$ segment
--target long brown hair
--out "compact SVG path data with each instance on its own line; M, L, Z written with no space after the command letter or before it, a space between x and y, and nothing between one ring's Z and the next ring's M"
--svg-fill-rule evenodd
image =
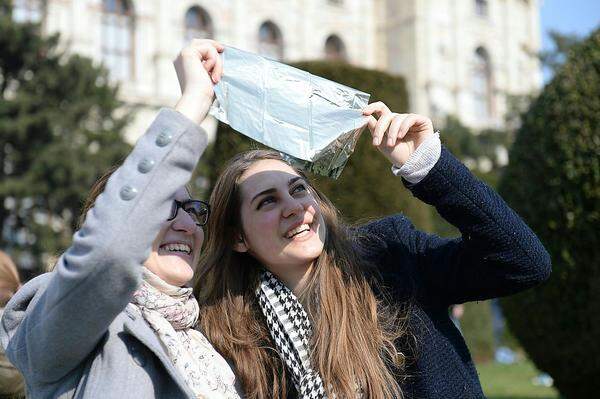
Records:
M329 397L353 398L359 389L365 397L377 399L402 397L402 393L396 379L403 371L404 357L395 350L394 341L406 334L402 317L397 309L392 309L375 296L368 270L370 266L360 255L349 234L346 226L341 223L337 210L327 198L315 188L311 187L312 192L320 206L327 230L323 253L317 258L308 281L299 298L309 315L313 328L311 358L314 368L320 373ZM266 150L255 150L240 154L232 159L218 179L210 199L212 213L208 226L208 238L196 278L195 290L201 305L200 326L217 350L233 362L236 374L241 381L248 398L286 398L286 370L276 351L254 293L262 266L249 254L235 252L232 247L236 236L241 232L239 177L256 161L273 159L285 162L277 152Z
M117 164L112 166L98 178L98 180L93 184L87 197L84 202L81 213L78 220L77 229L80 229L83 225L85 221L88 211L94 207L97 198L105 189L109 179L113 174L113 173L121 166Z
M21 285L21 283L16 266L8 254L0 250L0 307L5 307L10 298L14 295Z

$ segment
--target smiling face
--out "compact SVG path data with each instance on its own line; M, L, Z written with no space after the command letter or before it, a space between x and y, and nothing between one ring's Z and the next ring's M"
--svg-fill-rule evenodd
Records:
M308 184L292 167L278 160L266 159L255 162L242 174L239 180L242 232L234 246L235 251L248 252L287 284L293 291L307 274L315 260L323 252L326 230L320 208Z
M189 214L180 208L175 218L169 221L165 221L153 243L151 253L144 266L166 282L175 286L183 286L192 279L199 256L204 238L203 227L197 226ZM183 201L191 198L184 187L176 192L175 199L179 201Z

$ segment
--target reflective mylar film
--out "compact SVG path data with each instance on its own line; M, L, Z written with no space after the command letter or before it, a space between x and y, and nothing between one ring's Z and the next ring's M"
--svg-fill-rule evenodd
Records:
M361 111L368 103L370 95L261 56L227 46L223 52L224 72L221 80L215 87L216 98L209 113L239 132L265 145L282 152L287 159L306 170L334 178L339 176L353 151L362 129L367 125L368 117L363 116Z

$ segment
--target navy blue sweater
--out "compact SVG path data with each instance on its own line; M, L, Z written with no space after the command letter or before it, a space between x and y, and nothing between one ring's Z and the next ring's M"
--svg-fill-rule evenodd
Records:
M417 184L404 183L418 199L436 207L441 216L460 230L461 238L445 239L416 230L409 220L401 215L386 217L358 228L359 235L370 239L363 240L366 257L377 266L381 284L393 306L409 306L408 331L415 339L398 342L398 350L407 356L407 378L399 381L406 398L480 398L484 397L472 359L463 338L450 319L448 311L449 305L510 295L537 285L547 279L551 271L550 256L536 236L493 190L473 176L468 169L443 147L440 158L426 177Z

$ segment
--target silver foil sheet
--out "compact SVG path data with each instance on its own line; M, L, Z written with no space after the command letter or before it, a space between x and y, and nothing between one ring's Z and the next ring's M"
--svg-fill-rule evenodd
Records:
M357 90L311 74L305 71L247 52L227 46L222 54L224 65L222 80L215 86L216 98L209 113L220 121L228 124L237 131L267 146L282 152L288 160L308 171L334 178L339 176L353 151L361 132L369 119L360 112L368 103L370 95Z

